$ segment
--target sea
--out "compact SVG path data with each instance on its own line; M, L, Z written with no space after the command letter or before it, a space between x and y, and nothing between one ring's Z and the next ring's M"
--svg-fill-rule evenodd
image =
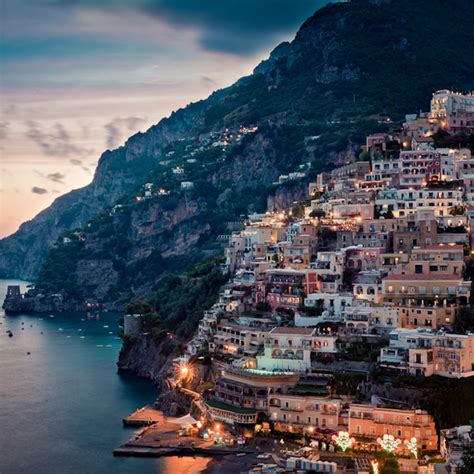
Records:
M132 473L195 474L205 469L209 459L196 457L171 457L155 459L113 457L112 450L134 435L134 430L122 427L122 419L138 408L154 402L158 393L149 381L127 374L118 374L116 364L121 344L117 335L119 315L110 313L92 314L81 313L29 314L7 315L0 309L0 474L59 474ZM0 306L4 299L7 286L17 284L25 291L28 282L16 280L0 280ZM12 331L13 337L8 336L7 331Z

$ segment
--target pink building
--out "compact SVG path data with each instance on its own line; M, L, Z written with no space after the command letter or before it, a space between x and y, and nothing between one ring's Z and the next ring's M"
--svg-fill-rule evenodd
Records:
M405 188L420 188L425 186L430 182L439 180L441 176L441 159L440 154L430 150L415 150L413 151L402 151L400 154L400 187Z
M371 438L375 441L385 434L392 435L403 442L405 439L409 440L414 437L417 439L420 448L424 450L436 450L439 443L434 421L430 414L423 410L410 410L378 407L368 404L351 403L349 409L348 431L350 435L356 437Z

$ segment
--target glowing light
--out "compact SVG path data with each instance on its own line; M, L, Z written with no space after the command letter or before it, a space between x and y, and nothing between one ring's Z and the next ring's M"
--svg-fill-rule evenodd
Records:
M189 372L189 368L186 366L184 366L180 368L180 372L182 377L184 378L188 376Z
M218 433L219 433L221 426L219 423L216 423L214 428L217 434Z
M332 438L335 442L342 450L344 452L349 448L350 448L355 441L355 439L350 437L349 433L348 432L340 431L337 435L333 435Z
M197 428L201 429L200 428L202 427L202 423L203 422L199 421L197 423Z
M308 429L309 434L310 433L314 433L314 427L310 426Z
M391 453L396 450L401 443L401 439L397 439L392 435L384 434L382 438L378 438L377 441L380 445L386 452Z
M417 438L415 437L413 437L409 440L405 440L404 443L409 451L416 457L414 458L418 458L418 445Z
M372 460L371 463L373 474L379 474L379 465L377 460Z

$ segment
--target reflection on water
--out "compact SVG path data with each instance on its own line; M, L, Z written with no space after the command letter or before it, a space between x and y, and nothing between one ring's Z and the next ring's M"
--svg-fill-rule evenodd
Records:
M197 474L205 469L210 460L209 458L197 457L165 457L160 459L161 463L160 467L164 470L162 472L170 473L183 474Z

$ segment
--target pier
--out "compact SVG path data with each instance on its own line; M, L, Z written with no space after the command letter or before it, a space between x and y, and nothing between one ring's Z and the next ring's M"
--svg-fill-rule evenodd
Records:
M163 416L162 412L154 408L149 406L145 406L137 410L129 416L123 419L123 425L127 427L144 427L152 425L158 422L163 420Z
M123 420L124 426L143 427L135 436L113 451L114 456L146 457L179 456L210 456L238 454L243 453L249 454L257 452L251 448L234 447L215 445L212 440L206 440L196 435L179 436L182 426L177 422L178 418L164 416L162 412L151 407L147 406L137 410L131 415Z

